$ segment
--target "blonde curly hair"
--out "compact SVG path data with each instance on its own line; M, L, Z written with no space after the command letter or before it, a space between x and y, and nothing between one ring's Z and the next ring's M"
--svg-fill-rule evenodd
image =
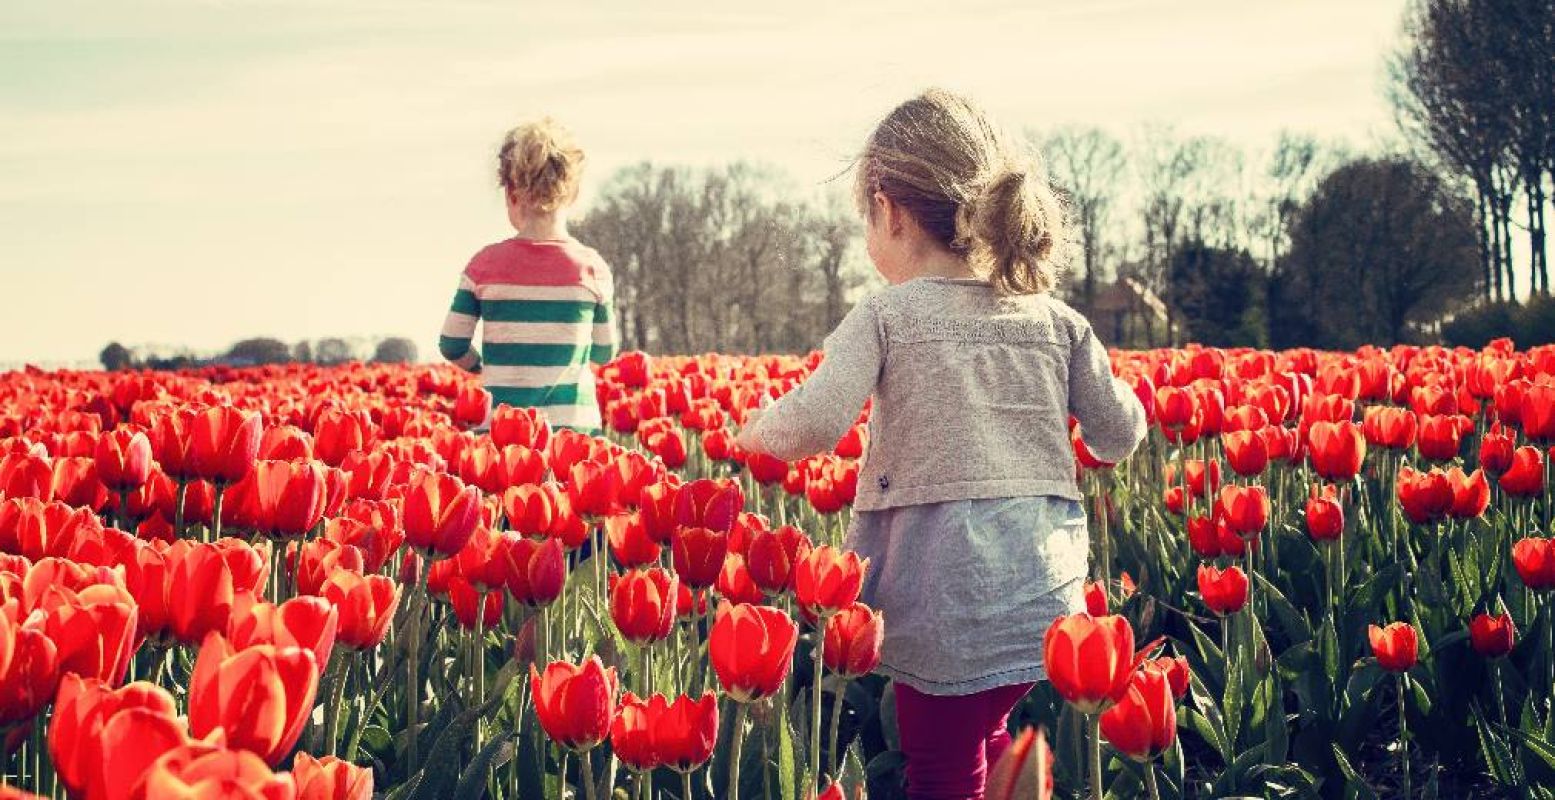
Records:
M570 131L548 116L519 125L507 132L499 149L497 171L499 183L506 191L517 195L537 211L550 212L571 202L576 198L585 157L583 150L574 142Z

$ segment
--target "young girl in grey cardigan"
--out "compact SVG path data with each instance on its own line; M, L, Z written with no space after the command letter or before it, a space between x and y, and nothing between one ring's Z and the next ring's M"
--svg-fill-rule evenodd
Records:
M1036 164L971 101L950 92L932 89L896 107L871 134L857 165L857 199L867 222L867 253L890 286L858 303L825 342L823 362L802 385L747 421L738 441L747 449L794 461L832 448L873 396L868 453L861 472L849 547L871 560L861 599L882 611L886 622L880 671L894 680L901 745L907 756L908 793L914 800L982 798L986 771L1009 743L1008 715L1043 673L1042 634L1053 618L1082 610L1089 541L1066 421L1071 414L1080 421L1087 444L1099 459L1117 462L1131 453L1146 433L1145 413L1128 386L1112 377L1106 351L1083 316L1050 294L1065 240L1063 208Z

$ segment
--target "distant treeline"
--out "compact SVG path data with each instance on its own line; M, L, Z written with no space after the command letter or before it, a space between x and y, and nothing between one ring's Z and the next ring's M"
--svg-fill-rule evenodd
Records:
M129 369L171 370L215 364L242 366L290 363L333 365L357 361L369 361L379 363L414 363L419 356L415 341L402 337L386 337L375 341L356 338L351 339L332 337L288 343L275 338L257 337L238 341L222 352L213 356L200 356L186 349L166 350L153 347L127 347L117 342L111 342L99 353L99 361L106 370Z

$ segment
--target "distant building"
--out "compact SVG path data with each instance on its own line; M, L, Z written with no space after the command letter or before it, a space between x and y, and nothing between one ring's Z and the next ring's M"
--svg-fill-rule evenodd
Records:
M1167 306L1161 298L1135 278L1123 277L1116 281L1097 288L1094 301L1088 305L1082 297L1075 297L1069 302L1089 319L1098 335L1108 346L1133 349L1163 346L1173 339L1169 335L1169 316Z

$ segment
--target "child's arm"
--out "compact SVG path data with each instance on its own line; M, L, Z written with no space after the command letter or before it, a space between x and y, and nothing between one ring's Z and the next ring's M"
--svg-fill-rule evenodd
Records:
M597 364L605 364L615 357L618 347L618 336L612 299L607 297L595 305L593 316L593 331L589 357L591 362Z
M1113 376L1107 352L1089 324L1085 324L1080 336L1072 348L1069 371L1069 410L1081 424L1081 434L1086 445L1099 460L1116 463L1131 454L1146 434L1147 422L1144 408L1127 383Z
M823 343L825 356L819 367L802 384L779 399L747 425L740 433L738 444L748 450L766 453L786 461L796 461L832 449L855 422L876 385L882 368L884 353L878 318L871 303L867 300L856 305Z
M462 275L439 339L439 351L444 358L471 372L480 372L481 358L479 353L471 344L481 313L480 301L475 292L475 285L467 275Z

